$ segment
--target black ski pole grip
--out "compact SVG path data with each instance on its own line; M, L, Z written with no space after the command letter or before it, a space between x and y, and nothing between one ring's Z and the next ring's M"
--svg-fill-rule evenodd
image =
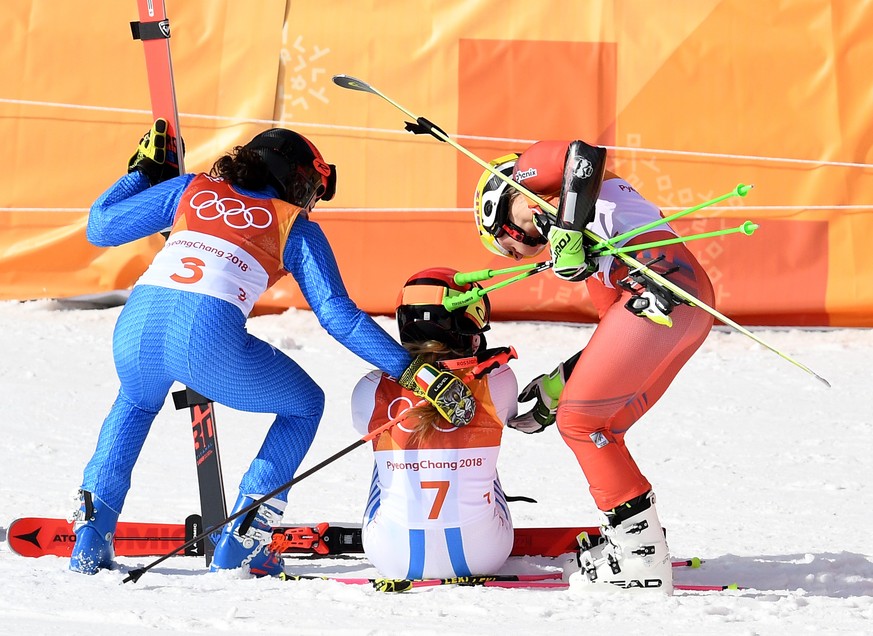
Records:
M424 117L418 117L416 123L408 122L404 122L406 130L415 134L430 134L438 140L445 142L449 137L447 133ZM442 137L438 136L434 131L438 131L444 136Z

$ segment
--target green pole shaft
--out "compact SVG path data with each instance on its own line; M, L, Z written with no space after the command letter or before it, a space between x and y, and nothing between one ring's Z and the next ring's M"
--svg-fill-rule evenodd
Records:
M454 282L459 285L490 279L501 275L530 270L535 268L540 264L536 263L531 263L507 268L494 270L490 269L479 270L465 273L459 272L454 275Z
M593 250L598 250L621 241L628 239L661 225L722 201L735 196L745 197L753 186L742 184L738 184L735 189L730 192L675 213L667 217L649 223L609 239L604 239L590 248Z
M725 235L735 233L742 233L746 235L751 235L760 226L747 220L745 223L737 227L686 236L681 236L670 239L620 247L608 247L604 249L599 253L592 254L592 256L598 256L610 254L624 254L662 246Z
M453 297L445 297L443 300L443 306L450 311L469 305L488 293L519 281L538 273L549 269L552 265L552 261L543 262L524 266L525 270L515 276L504 280L484 288L476 288Z

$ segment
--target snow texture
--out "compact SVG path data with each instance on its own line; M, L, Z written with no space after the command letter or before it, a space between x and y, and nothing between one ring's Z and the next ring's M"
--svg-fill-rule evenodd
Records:
M831 389L740 333L715 329L663 398L627 435L628 446L655 489L674 558L700 557L706 561L700 569L676 569L676 582L694 584L739 584L750 589L710 593L580 595L575 591L437 587L397 595L329 581L286 582L244 578L234 572L207 574L202 557L173 557L132 583L120 584L125 570L147 564L151 559L121 558L122 571L105 571L91 577L68 572L66 558L26 559L0 547L0 633L117 635L164 633L413 634L819 634L869 634L873 629L873 552L869 524L873 518L870 364L873 354L873 330L756 329L754 333L832 382ZM0 539L17 516L67 516L99 429L118 388L109 343L120 308L90 309L68 301L0 302L0 419L5 437L0 452ZM596 525L596 513L581 471L554 428L532 437L507 429L499 464L506 493L534 497L538 503L512 503L515 526ZM331 339L308 311L294 311L250 319L250 331L293 356L326 390L329 403L316 440L300 470L305 470L357 440L348 416L351 387L370 367ZM199 505L188 412L174 410L170 399L154 425L136 469L122 520L180 522ZM367 447L358 449L300 483L292 490L284 522L359 522L369 486L372 459ZM588 325L507 322L493 325L491 344L514 344L521 358L512 363L521 385L584 346L594 327ZM263 439L271 417L237 412L219 405L216 415L228 499L235 498L238 481ZM376 575L359 558L329 561L289 561L287 570L301 573L330 572L345 576ZM545 558L508 561L504 572L530 572L562 566ZM397 331L391 319L380 317L377 321L391 333Z

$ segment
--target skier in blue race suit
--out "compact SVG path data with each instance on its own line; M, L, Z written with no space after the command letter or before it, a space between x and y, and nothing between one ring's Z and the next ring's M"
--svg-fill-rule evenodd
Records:
M216 161L210 173L178 176L174 139L167 134L166 120L157 120L129 162L129 171L94 202L88 221L87 240L98 246L116 246L171 228L168 241L133 288L112 336L114 358L121 388L102 427L95 452L85 468L74 525L76 541L69 568L89 575L113 565L112 537L130 485L131 474L151 425L176 381L215 401L242 411L277 413L259 452L242 478L234 513L252 505L252 509L226 525L213 553L212 570L246 567L256 576L281 574L282 557L269 550L270 526L279 522L287 501L287 490L256 507L251 504L291 480L315 436L324 408L324 392L289 356L246 332L246 320L257 298L283 275L291 273L323 327L348 349L413 388L420 365L348 297L332 250L319 225L308 218L317 200L329 200L335 192L336 172L310 141L293 131L276 128L262 133ZM476 406L469 393L455 384L457 402L444 395L437 407L446 418L462 420Z

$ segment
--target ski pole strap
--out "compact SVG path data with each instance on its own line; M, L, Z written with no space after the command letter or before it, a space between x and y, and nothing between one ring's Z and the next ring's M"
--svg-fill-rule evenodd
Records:
M142 22L136 21L130 22L132 36L134 40L141 40L145 41L149 40L166 39L170 39L170 29L169 20L165 20L150 22Z

